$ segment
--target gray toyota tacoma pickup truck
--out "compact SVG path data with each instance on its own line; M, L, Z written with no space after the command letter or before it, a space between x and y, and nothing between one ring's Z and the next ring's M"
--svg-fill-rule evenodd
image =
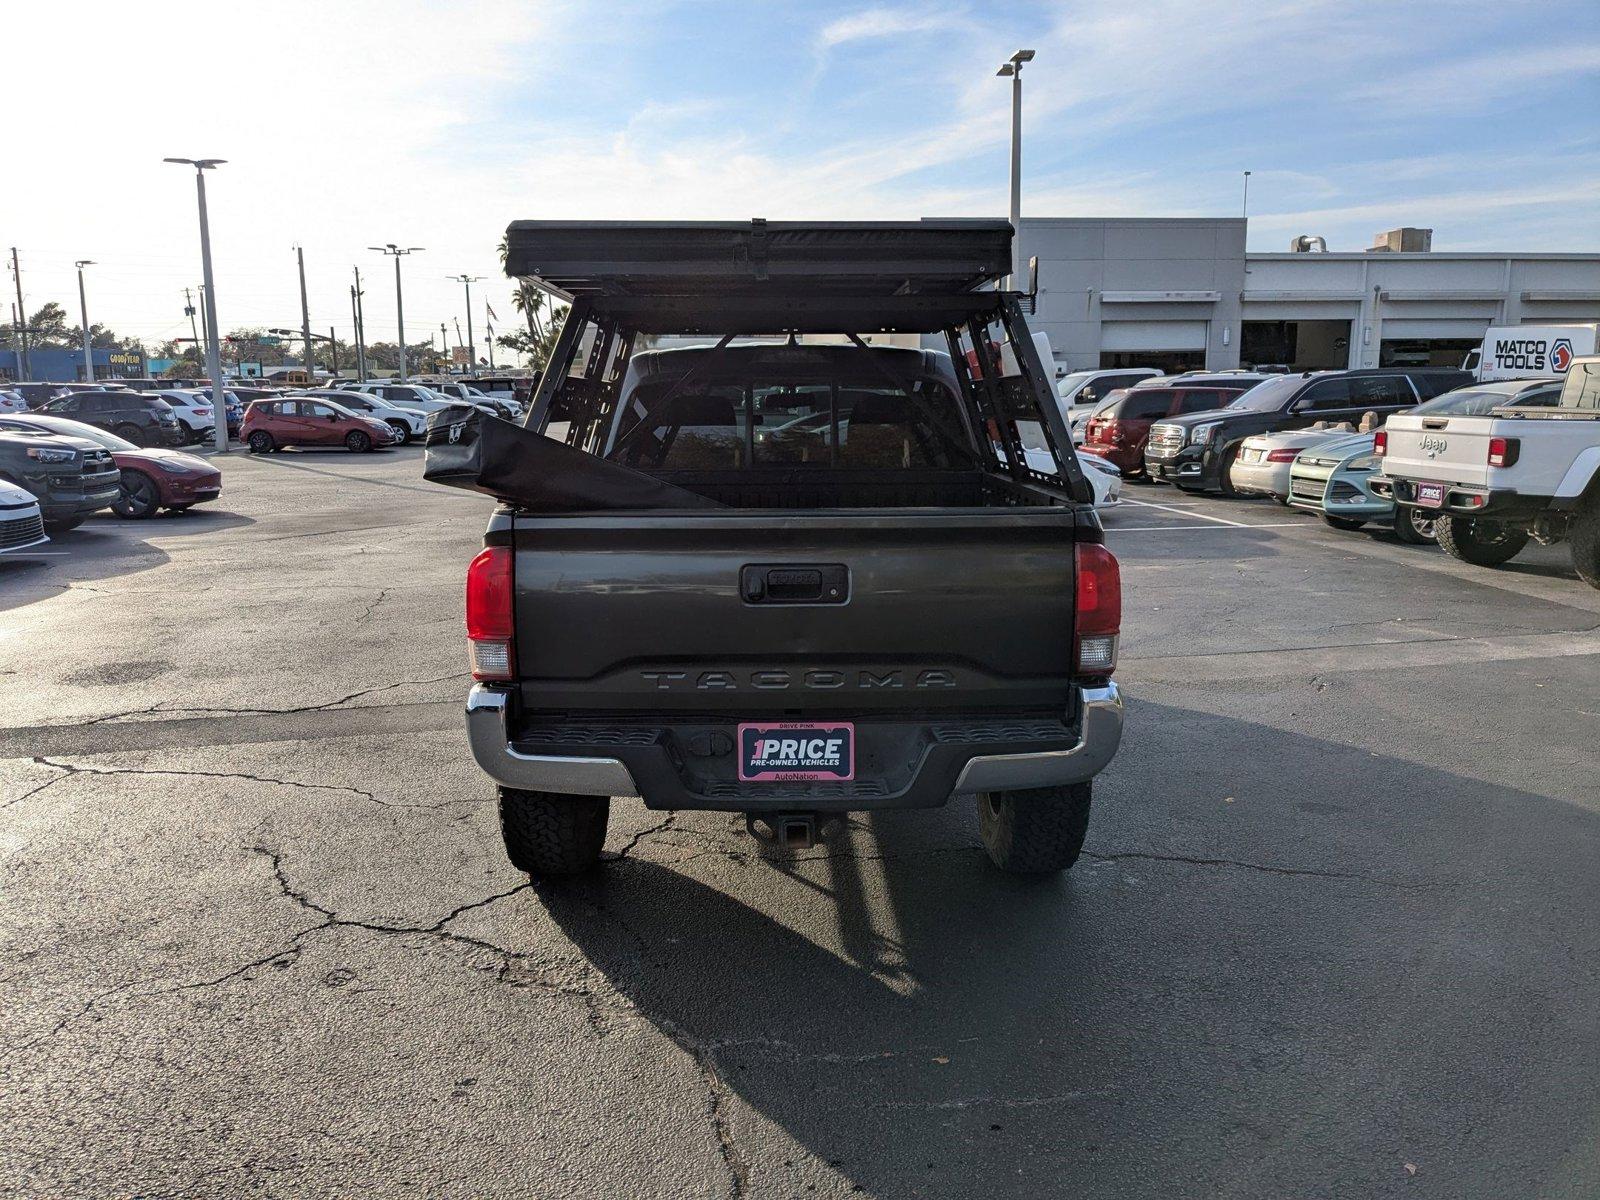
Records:
M612 797L637 797L648 809L736 811L761 841L807 848L854 811L931 808L975 796L982 842L999 868L1024 872L1061 871L1077 859L1088 823L1092 780L1115 755L1124 712L1113 678L1121 611L1120 578L1023 313L1029 296L997 288L1009 270L1012 232L1006 222L756 223L516 222L509 227L507 271L569 303L566 320L521 426L458 408L433 415L427 436L429 479L489 493L501 501L468 573L466 616L474 679L466 715L472 754L498 786L502 829L512 863L536 877L576 873L599 861ZM868 345L867 334L919 334L922 348Z

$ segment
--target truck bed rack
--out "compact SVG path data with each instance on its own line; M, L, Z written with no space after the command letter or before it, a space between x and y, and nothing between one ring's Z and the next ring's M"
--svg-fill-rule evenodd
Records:
M591 317L643 333L741 333L869 331L936 332L997 308L1002 296L992 288L1011 268L1011 229L1006 221L945 219L914 222L770 222L759 219L747 222L598 222L516 221L507 228L506 272L567 299L584 298Z

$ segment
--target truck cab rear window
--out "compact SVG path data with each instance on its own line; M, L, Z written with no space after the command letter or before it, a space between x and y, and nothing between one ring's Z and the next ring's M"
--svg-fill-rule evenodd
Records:
M648 470L723 470L749 468L936 469L970 468L976 461L970 442L963 444L955 395L942 380L918 379L901 386L868 378L857 381L763 378L759 374L743 379L692 383L673 392L674 383L657 379L640 384L623 404L628 420L607 457L626 466Z

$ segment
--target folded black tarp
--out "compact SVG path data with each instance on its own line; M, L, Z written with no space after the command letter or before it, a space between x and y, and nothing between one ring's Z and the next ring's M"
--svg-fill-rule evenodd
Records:
M477 491L527 511L544 513L652 509L721 508L715 501L571 447L475 408L453 407L430 415L426 433L424 478L432 482Z

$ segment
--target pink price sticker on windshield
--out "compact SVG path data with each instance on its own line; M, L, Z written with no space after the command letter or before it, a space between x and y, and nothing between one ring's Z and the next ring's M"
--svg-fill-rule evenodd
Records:
M781 781L852 781L854 776L854 724L849 722L779 723L742 723L738 726L739 780L743 782Z

